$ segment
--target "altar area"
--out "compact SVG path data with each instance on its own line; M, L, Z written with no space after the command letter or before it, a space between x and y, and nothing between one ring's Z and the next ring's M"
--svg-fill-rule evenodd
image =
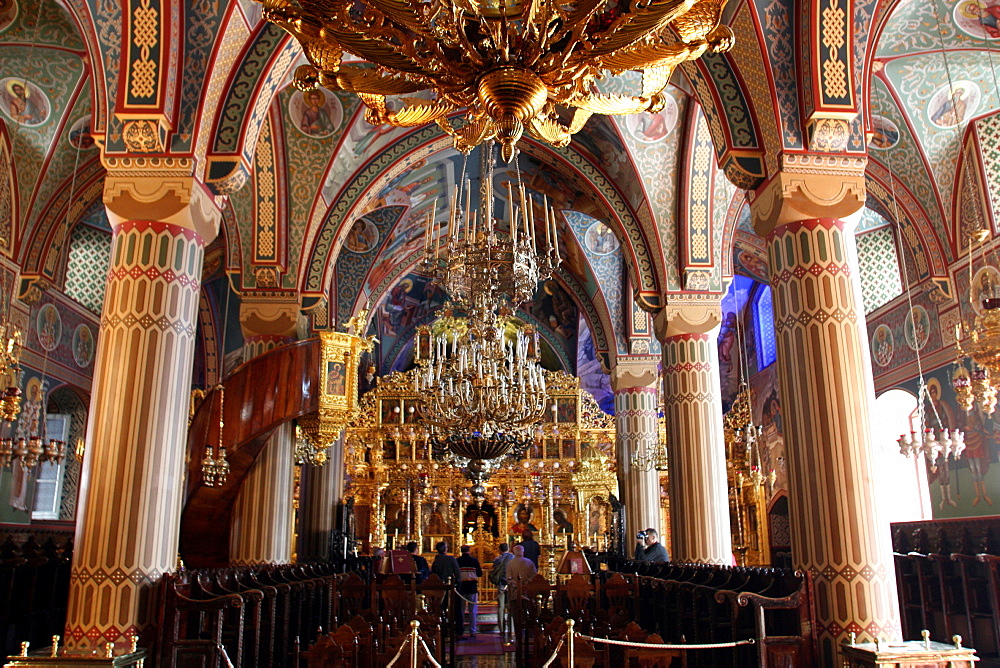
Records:
M466 461L434 444L436 439L421 422L413 371L389 375L361 398L358 419L345 431L346 500L353 501L354 531L360 549L367 553L375 546L396 547L415 540L423 553L431 553L437 541L445 540L454 554L463 543L472 546L472 552L486 567L496 555L499 542L517 543L528 530L543 548L539 571L551 576L569 543L601 552L624 540L617 476L614 417L603 412L590 394L580 388L578 379L562 372L546 372L547 410L528 443L502 458L490 461L483 499L474 499ZM667 517L665 495L662 517Z

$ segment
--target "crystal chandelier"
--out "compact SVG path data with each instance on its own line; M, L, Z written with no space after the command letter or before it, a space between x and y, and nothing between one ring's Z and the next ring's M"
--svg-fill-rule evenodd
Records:
M201 470L204 484L209 487L221 486L225 484L229 471L229 466L226 449L224 445L224 386L220 384L216 388L219 395L219 420L218 441L215 447L210 444L206 445L205 453L202 460Z
M939 457L959 459L965 448L964 433L957 429L949 429L944 427L933 400L928 391L928 387L921 376L918 394L918 424L922 427L919 431L912 431L908 434L902 434L897 441L902 455L915 457L923 455L927 459L928 465L935 465ZM925 426L928 422L925 407L925 403L930 405L940 429Z
M706 51L725 52L735 44L732 30L720 24L724 1L701 0L624 3L594 0L511 0L503 2L472 0L262 0L263 16L298 39L310 64L297 68L293 83L303 91L323 87L357 93L367 107L367 122L411 128L435 122L454 139L455 148L463 152L492 137L501 141L503 158L509 162L523 133L556 146L565 146L593 113L623 115L662 109L665 88L676 65L702 56ZM637 95L601 95L594 89L598 79L631 71L642 71L642 85ZM431 90L434 99L404 97L394 106L386 97L411 94ZM447 116L465 109L465 123L455 128ZM376 66L343 63L345 51Z
M481 149L478 209L472 209L472 186L463 173L465 204L461 209L461 192L453 192L446 239L441 226L437 226L432 212L425 233L425 257L422 269L476 320L487 320L510 305L517 306L532 298L539 282L549 277L561 261L558 245L555 209L543 198L539 215L545 231L544 244L536 235L535 209L538 204L524 189L519 172L515 171L516 187L512 181L507 181L506 204L506 230L502 232L494 215L495 207L493 144L488 142Z
M530 326L517 329L509 337L505 320L490 317L485 321L469 319L463 323L449 314L437 321L443 330L436 336L426 324L417 328L415 346L415 357L419 367L415 376L414 389L419 397L419 406L423 420L444 433L506 439L512 448L516 437L524 437L533 425L541 419L547 399L544 375L539 364L538 333Z

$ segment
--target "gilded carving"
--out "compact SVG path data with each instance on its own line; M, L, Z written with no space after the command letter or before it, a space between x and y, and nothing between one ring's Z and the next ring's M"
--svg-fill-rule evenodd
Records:
M125 121L122 135L124 143L129 151L135 153L148 153L163 152L164 148L158 122L147 119Z

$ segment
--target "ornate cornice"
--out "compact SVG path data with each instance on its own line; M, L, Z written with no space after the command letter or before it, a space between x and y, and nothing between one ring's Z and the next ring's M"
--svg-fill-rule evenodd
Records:
M109 172L105 180L103 199L107 210L109 221L113 227L129 221L138 220L156 221L174 225L194 231L208 244L218 233L221 216L221 211L210 192L199 182L191 176L167 175L155 172L124 173L116 171Z
M674 336L682 334L703 334L719 326L722 320L721 307L722 294L679 294L668 296L665 307L656 317L654 321L655 332L661 343Z
M658 377L658 365L660 361L660 357L656 355L625 355L617 357L616 363L611 370L610 376L611 386L615 393L638 388L656 388Z
M795 221L819 218L833 218L842 219L864 207L866 196L865 170L868 157L809 153L784 153L781 159L781 169L756 191L749 194L754 228L758 235L765 237L776 227Z
M297 296L263 298L250 294L244 294L241 299L240 318L241 327L245 335L261 335L291 337L295 337L300 316L300 305Z

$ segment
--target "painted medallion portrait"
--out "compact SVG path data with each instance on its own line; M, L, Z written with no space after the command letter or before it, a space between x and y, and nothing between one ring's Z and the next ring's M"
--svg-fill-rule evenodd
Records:
M882 116L877 115L873 115L871 121L872 131L872 135L869 141L869 146L877 149L890 149L898 144L900 135L899 130L893 121Z
M983 300L1000 297L1000 272L994 266L986 266L980 268L973 277L971 294L972 298L972 306L977 316L983 312Z
M75 122L71 127L67 135L67 140L73 148L80 150L86 150L97 147L91 132L91 115L88 114Z
M331 92L319 88L314 90L304 92L296 91L289 100L288 110L293 123L298 130L311 137L322 138L332 135L340 126L343 120L343 108L338 98Z
M892 359L894 351L894 338L891 330L886 324L880 324L875 330L872 337L871 344L872 359L881 367L885 367L889 365Z
M592 224L586 231L585 236L585 243L588 250L597 255L607 255L616 251L620 247L620 243L610 228L602 222L598 221Z
M11 26L17 17L19 8L18 3L14 0L0 0L0 32L2 32Z
M48 119L51 108L49 100L39 87L29 79L22 77L7 77L0 80L0 110L7 117L19 124L30 127L40 125Z
M921 350L926 344L928 340L930 331L930 319L926 310L922 305L913 306L905 321L904 328L904 332L906 343L912 350L917 351Z
M85 368L90 364L93 359L95 351L95 341L93 333L89 326L80 323L74 330L72 341L72 352L74 361L78 367Z
M360 254L368 253L375 248L379 241L380 237L379 231L376 225L371 221L363 217L355 221L345 241L345 246L349 251Z
M39 310L36 320L37 334L39 342L43 349L50 352L56 349L61 339L63 326L61 316L57 308L52 304L45 304Z
M965 33L983 40L993 40L1000 39L1000 0L962 0L956 4L953 13L953 19L956 25Z
M941 87L933 94L928 105L928 117L931 123L940 128L947 128L957 126L972 117L978 109L981 98L981 91L978 85L968 80L961 80Z
M625 125L629 135L639 142L650 144L659 142L668 136L677 124L679 112L676 102L670 94L663 93L665 103L662 111L655 113L646 112L625 116Z

